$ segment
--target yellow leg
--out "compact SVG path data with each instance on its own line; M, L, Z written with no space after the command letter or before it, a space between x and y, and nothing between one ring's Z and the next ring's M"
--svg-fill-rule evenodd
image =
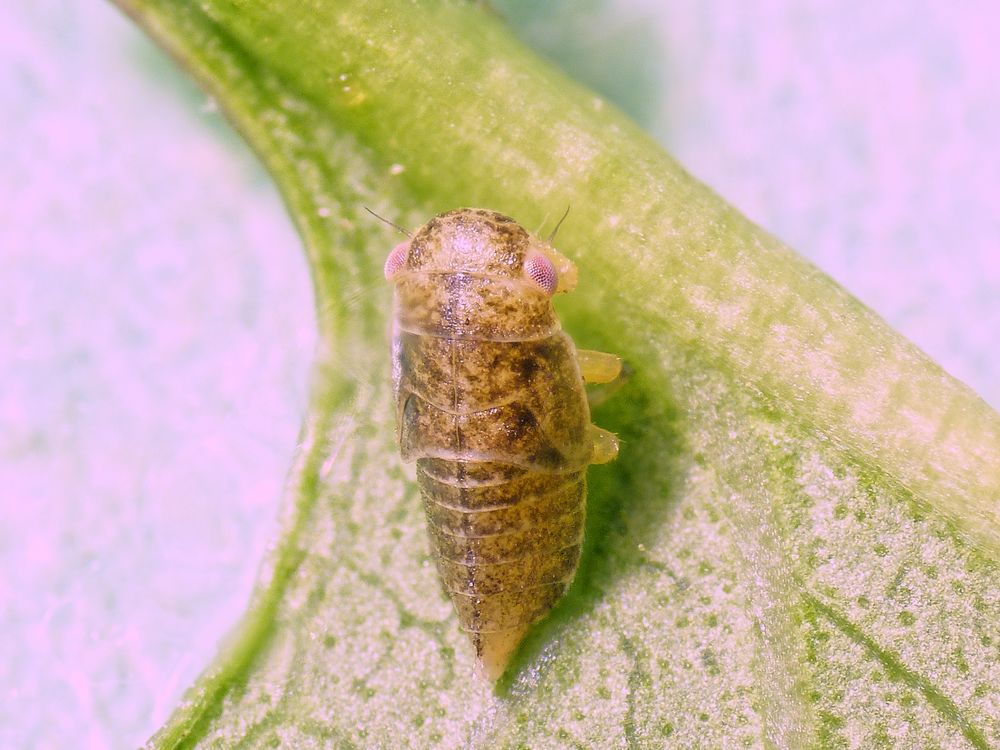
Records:
M622 359L616 355L590 350L578 349L576 353L578 365L583 378L586 383L608 383L616 379L622 371Z
M616 393L628 380L633 370L616 355L589 350L577 350L577 359L581 374L586 384L596 386L587 389L588 401L591 409L597 408Z
M593 443L591 463L596 464L602 464L607 463L613 460L617 457L619 448L619 443L617 438L614 434L595 425L591 425L591 434Z

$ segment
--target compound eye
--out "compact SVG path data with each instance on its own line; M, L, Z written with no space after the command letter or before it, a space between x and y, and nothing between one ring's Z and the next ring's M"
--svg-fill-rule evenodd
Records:
M396 246L388 256L384 265L384 274L386 279L389 280L406 265L410 246L410 242L406 241Z
M525 273L531 280L548 294L554 294L558 286L558 275L554 266L550 260L542 254L534 252L526 260L524 266Z

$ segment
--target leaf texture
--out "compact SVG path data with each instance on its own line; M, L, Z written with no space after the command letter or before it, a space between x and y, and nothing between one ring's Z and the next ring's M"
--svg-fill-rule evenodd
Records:
M149 748L339 747L546 748L744 747L985 748L1000 745L1000 596L996 586L1000 525L1000 416L820 272L724 204L604 101L564 78L513 40L500 19L479 5L457 2L168 3L163 0L121 0L120 4L216 96L278 182L310 257L323 347L315 372L312 404L286 500L283 529L243 622ZM592 469L587 538L581 569L567 598L531 634L497 690L474 674L474 659L434 575L411 467L400 464L393 442L386 347L388 299L379 268L394 239L362 206L409 227L460 204L494 207L533 229L570 203L574 208L556 243L580 268L581 286L559 309L580 346L620 352L636 374L594 420L620 433L623 453L613 465Z

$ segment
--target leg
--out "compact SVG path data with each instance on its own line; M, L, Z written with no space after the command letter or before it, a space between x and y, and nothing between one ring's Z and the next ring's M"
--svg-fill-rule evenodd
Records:
M622 372L622 359L616 355L591 350L577 349L576 355L581 374L586 383L608 383L616 379Z
M588 399L592 407L614 394L629 376L629 368L624 368L621 358L616 355L590 350L577 349L577 360L584 381L589 384L608 384L607 387L588 393ZM619 445L617 437L613 433L591 424L592 455L590 463L601 464L614 460L618 456Z
M619 448L618 439L614 434L595 425L591 425L591 435L593 443L591 463L596 464L603 464L614 460L617 456Z
M577 350L577 360L585 383L596 385L587 389L588 401L591 409L596 408L615 395L618 391L628 380L633 370L616 355L588 350Z

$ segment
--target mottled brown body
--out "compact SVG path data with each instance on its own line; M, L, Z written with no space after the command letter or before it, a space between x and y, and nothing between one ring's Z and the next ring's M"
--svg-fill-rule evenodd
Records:
M414 460L440 577L487 670L496 678L529 625L547 614L564 593L576 571L583 539L587 465L595 460L594 432L575 345L561 330L549 299L556 288L544 274L538 284L524 270L548 263L568 277L572 265L508 217L486 210L462 209L433 218L391 256L385 271L396 287L393 368L399 442L403 460Z

